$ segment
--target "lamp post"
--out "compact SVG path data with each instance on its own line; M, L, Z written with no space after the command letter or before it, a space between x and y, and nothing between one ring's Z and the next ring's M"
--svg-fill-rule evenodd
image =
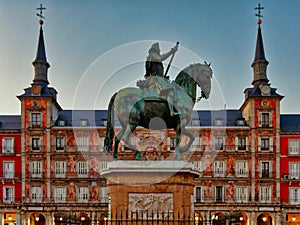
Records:
M35 219L37 225L39 225L39 220L40 220L39 216L36 216Z

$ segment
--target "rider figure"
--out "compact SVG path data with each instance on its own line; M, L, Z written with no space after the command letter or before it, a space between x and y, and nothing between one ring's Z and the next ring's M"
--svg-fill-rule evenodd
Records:
M149 54L147 57L145 64L146 72L145 77L146 79L151 77L152 76L157 76L157 78L160 88L160 96L165 98L168 102L168 104L171 116L178 115L180 114L175 110L174 112L174 109L173 103L174 101L174 96L173 89L169 81L168 82L169 77L164 75L164 70L162 61L163 61L172 55L178 50L178 46L173 47L170 51L164 54L160 55L160 50L159 43L155 42L157 43L152 44L152 45L148 52Z

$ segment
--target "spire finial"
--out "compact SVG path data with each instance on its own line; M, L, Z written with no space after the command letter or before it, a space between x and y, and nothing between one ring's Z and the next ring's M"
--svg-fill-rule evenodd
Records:
M42 25L43 25L43 19L45 19L45 17L43 15L43 10L47 10L45 9L47 8L43 7L42 3L41 3L39 8L36 8L36 10L39 10L39 13L35 14L39 17L40 17L39 24Z
M258 17L257 23L260 25L262 22L261 18L263 17L261 13L261 10L265 9L264 8L263 6L262 8L259 2L258 7L253 8L258 11L257 12L257 13L254 15Z

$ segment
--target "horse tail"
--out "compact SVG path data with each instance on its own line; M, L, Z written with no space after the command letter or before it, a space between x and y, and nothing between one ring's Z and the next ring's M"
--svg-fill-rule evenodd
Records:
M111 152L112 150L113 141L114 133L114 101L117 94L116 92L111 98L109 104L108 108L107 117L106 133L104 143L104 148L107 152Z

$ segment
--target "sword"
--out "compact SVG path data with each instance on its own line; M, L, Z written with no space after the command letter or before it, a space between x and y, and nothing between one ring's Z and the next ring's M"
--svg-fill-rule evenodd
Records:
M167 68L165 74L164 73L164 78L168 77L167 76L167 74L169 70L174 57L176 52L173 53ZM176 45L177 48L179 46L179 42L177 42Z

